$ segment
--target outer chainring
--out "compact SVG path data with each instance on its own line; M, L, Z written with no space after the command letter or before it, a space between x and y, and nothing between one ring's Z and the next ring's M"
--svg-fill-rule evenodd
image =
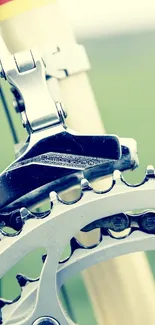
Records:
M76 273L90 266L102 261L121 255L137 251L151 250L155 248L155 239L154 235L155 231L154 218L148 220L148 224L152 219L150 233L141 227L141 221L148 212L139 214L135 217L135 225L130 221L131 232L129 231L130 236L120 239L112 238L109 231L109 236L102 231L99 243L94 247L85 247L76 241L76 245L73 239L76 233L81 229L88 231L87 227L95 222L106 220L107 217L120 214L139 209L155 208L155 180L152 173L148 170L144 181L136 187L127 185L119 172L115 172L115 185L107 194L97 194L90 190L89 186L84 188L80 201L70 205L66 205L60 201L57 195L53 193L51 195L53 206L49 215L43 219L33 219L26 222L19 236L7 238L2 236L0 246L0 257L1 263L0 274L0 278L25 256L29 253L37 248L44 247L47 253L43 261L43 268L39 279L30 280L21 275L16 276L21 287L21 294L14 302L6 303L4 308L2 308L2 324L31 325L36 319L47 315L57 320L60 325L72 325L74 324L68 317L63 310L58 297L58 290L66 280ZM70 257L60 264L60 258L65 246L70 242L74 248ZM149 173L152 177L148 177ZM136 220L140 220L139 224Z

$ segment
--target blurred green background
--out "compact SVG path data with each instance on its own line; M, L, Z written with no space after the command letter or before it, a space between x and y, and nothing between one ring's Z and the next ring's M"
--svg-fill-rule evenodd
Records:
M78 40L85 45L92 65L92 69L89 73L92 85L107 133L112 133L117 134L122 137L132 137L137 140L140 163L140 167L135 171L126 175L128 180L136 182L142 179L145 169L148 164L155 164L155 88L155 30L148 32L142 32L117 36L93 38ZM77 276L67 283L62 293L66 301L66 308L70 309L73 317L79 325L96 325L96 323L91 305L82 280L80 276ZM32 254L31 258L27 258L23 261L8 274L3 279L1 287L1 295L7 298L12 298L17 295L18 287L15 281L15 276L17 272L23 272L36 277L41 266L40 251ZM1 170L11 162L14 157L13 142L5 114L3 109L0 109L0 128L1 132L0 147L0 155L1 153L0 166ZM18 129L18 136L23 137L24 133L21 126L19 116L16 115L11 106L11 95L9 94L7 85L3 84L3 88L13 119ZM155 252L146 253L155 276ZM27 262L31 259L31 265ZM89 117L87 122L89 124Z

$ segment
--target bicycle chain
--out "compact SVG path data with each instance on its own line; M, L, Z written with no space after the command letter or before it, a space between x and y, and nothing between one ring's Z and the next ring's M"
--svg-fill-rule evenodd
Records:
M90 231L96 228L103 228L104 234L110 234L107 232L109 228L113 231L118 232L122 231L129 227L133 225L137 229L138 226L142 228L143 231L150 233L149 231L153 231L153 235L155 232L155 221L153 225L153 217L150 216L150 213L154 213L150 211L148 216L146 215L142 218L141 214L138 214L137 217L133 214L125 214L110 216L93 223L92 223L84 228L83 227L83 231L86 232ZM46 217L50 214L50 210L43 212L32 212L28 209L26 207L22 207L11 212L0 212L0 235L5 236L11 237L16 236L21 232L25 222L30 219L42 219ZM128 187L139 187L144 184L150 179L155 179L155 171L154 167L149 165L146 170L146 173L144 178L140 183L134 184L127 183L122 175L118 170L113 173L111 185L108 189L97 191L92 187L87 179L82 179L81 184L81 192L76 200L67 202L68 201L63 200L59 194L56 194L58 201L64 204L73 204L79 201L82 197L85 191L92 191L96 194L104 194L110 192L116 184L116 178L118 177L117 172L120 174L120 181ZM15 233L8 233L2 229L5 227L9 227L16 231ZM152 221L152 225L150 221L143 221L148 218ZM139 221L140 217L144 220ZM52 207L52 201L51 204Z
M133 232L138 230L148 234L155 234L155 210L147 210L139 213L133 213L129 212L125 213L121 213L105 217L95 221L87 225L80 230L83 232L88 232L98 228L100 229L100 236L98 242L90 246L86 246L74 237L71 238L70 243L70 254L64 259L59 261L59 265L68 262L71 258L75 251L80 249L84 250L88 249L92 249L98 246L103 240L104 236L109 236L115 239L121 240L127 237L133 233ZM23 208L8 213L1 213L0 218L0 223L1 227L0 231L1 235L1 240L2 242L4 237L17 236L21 233L25 223L30 219L40 219L47 218L50 213L50 210L45 212L33 213L26 208ZM155 171L152 166L148 166L146 172L144 179L140 183L136 184L130 184L126 182L122 175L119 171L115 171L113 175L112 185L108 190L104 191L95 191L86 179L83 179L81 183L81 195L79 201L83 195L85 191L92 191L96 194L103 194L111 191L112 188L117 185L116 179L118 178L118 174L119 172L120 183L121 183L129 187L139 187L147 182L151 179L155 179ZM39 277L35 279L28 278L27 276L21 274L17 274L16 278L21 289L21 292L15 299L11 300L0 299L0 311L7 305L11 305L17 302L21 298L22 294L23 288L30 283L39 281ZM11 227L17 232L12 234L8 233L2 229L4 227ZM68 203L64 201L56 194L57 200L64 204ZM42 255L42 262L44 263L47 255ZM2 317L0 319L0 324L3 324ZM127 230L127 233L123 233Z

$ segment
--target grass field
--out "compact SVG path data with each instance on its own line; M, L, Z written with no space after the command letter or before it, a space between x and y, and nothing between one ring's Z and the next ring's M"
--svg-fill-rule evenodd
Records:
M127 175L127 179L133 181L138 181L143 177L144 171L147 164L155 164L155 67L155 31L150 32L126 35L108 38L104 37L81 40L86 47L92 65L92 69L90 73L91 82L93 87L104 124L107 132L117 134L123 137L132 137L137 139L140 162L140 166L138 170ZM67 284L66 289L69 294L69 303L74 313L74 317L79 325L94 325L96 324L86 291L81 278L78 276ZM0 113L0 126L1 134L0 149L1 155L0 166L2 170L13 158L12 140L4 113L1 108ZM6 283L10 281L10 287L16 291L17 287L13 279L14 279L17 269L15 267L13 272L5 277L3 281L2 292L7 298L10 294L6 289ZM155 276L155 253L150 251L147 255L154 274ZM26 261L20 264L17 271L21 271L29 268ZM31 268L36 275L36 266L35 261ZM17 120L15 113L12 119ZM5 89L9 101L7 90ZM19 121L15 121L19 126Z

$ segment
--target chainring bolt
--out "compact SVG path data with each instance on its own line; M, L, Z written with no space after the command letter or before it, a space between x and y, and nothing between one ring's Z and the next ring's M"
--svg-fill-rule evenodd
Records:
M60 323L56 322L58 321L52 318L53 317L49 317L45 316L47 317L41 317L34 321L32 325L60 325Z

